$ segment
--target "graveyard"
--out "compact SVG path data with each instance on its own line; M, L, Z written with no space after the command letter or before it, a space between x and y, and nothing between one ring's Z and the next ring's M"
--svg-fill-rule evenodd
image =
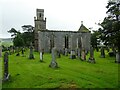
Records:
M24 52L24 56L23 57L20 51L20 56L16 56L16 53L9 55L9 62L8 70L10 75L9 80L6 81L2 83L2 88L57 88L55 89L60 88L117 88L119 87L118 76L118 63L115 63L115 57L109 57L108 53L106 50L105 53L106 54L105 58L100 57L100 51L98 52L94 51L94 56L96 63L91 63L87 62L89 58L90 54L88 53L86 56L86 61L83 61L78 58L74 59L70 59L70 54L67 56L61 54L61 56L60 58L56 58L56 62L57 62L58 66L57 68L53 68L49 67L52 57L51 53L44 53L43 56L43 60L41 63L40 59L40 55L38 52L34 52L34 57L33 59L29 59L29 49L28 49ZM3 59L0 59L0 64L4 67L3 63ZM3 58L4 53L3 51L2 56ZM3 68L2 71L3 73Z

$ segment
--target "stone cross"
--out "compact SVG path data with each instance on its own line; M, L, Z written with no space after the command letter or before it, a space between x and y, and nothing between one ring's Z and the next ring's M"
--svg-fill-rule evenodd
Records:
M56 56L57 52L55 47L53 48L52 49L52 59L50 64L49 67L56 68L58 67L58 65L56 61Z
M34 59L33 51L33 47L31 42L30 49L29 59Z
M81 58L82 60L86 60L86 56L85 49L83 49L81 54Z
M7 81L9 78L8 65L8 52L5 52L4 57L4 70L3 81Z
M43 62L43 52L40 52L40 62Z
M88 62L93 63L95 63L94 55L94 51L93 47L90 47L90 56L88 60Z
M105 52L103 47L101 47L101 57L104 58L105 58Z

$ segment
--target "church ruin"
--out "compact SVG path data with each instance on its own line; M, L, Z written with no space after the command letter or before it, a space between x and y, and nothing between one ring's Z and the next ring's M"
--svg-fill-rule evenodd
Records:
M44 18L44 9L37 9L36 12L37 17L34 17L35 29L34 27L35 31L34 30L35 38L35 50L38 51L44 50L44 52L51 52L51 49L55 46L58 51L62 51L66 49L65 48L71 52L71 51L75 51L78 48L86 50L84 51L89 51L90 47L90 38L91 34L89 30L83 25L83 24L82 22L80 28L76 31L70 31L50 30L46 29L46 18Z

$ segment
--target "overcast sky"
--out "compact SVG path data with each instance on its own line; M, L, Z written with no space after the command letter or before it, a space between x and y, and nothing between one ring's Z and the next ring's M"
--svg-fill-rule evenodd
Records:
M11 34L8 34L8 32L6 32L12 28L16 28L14 29L22 31L21 25L33 25L34 27L34 16L36 16L36 10L37 8L42 9L44 9L44 17L48 18L47 19L46 28L52 30L66 30L77 31L79 28L81 24L81 21L83 21L83 24L88 28L98 29L98 26L94 23L99 23L99 21L102 21L106 15L106 7L108 0L0 0L0 38L5 38L11 37Z

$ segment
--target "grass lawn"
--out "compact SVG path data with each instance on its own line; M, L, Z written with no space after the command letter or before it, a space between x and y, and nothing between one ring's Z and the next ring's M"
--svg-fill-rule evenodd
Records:
M61 58L57 58L57 61L60 68L54 69L50 68L49 66L51 59L51 54L44 54L44 62L40 62L39 59L39 53L35 52L34 51L35 59L33 60L29 60L28 57L28 52L26 52L26 57L19 56L15 56L15 54L11 55L9 55L9 72L11 76L9 81L2 84L2 88L116 88L120 87L118 84L120 81L118 83L118 64L114 63L115 59L114 57L109 57L106 52L106 58L100 58L100 52L95 52L95 54L96 64L92 64L85 61L82 61L77 59L71 60L73 59L69 59L69 56L63 56L62 54ZM0 64L2 64L2 60L0 60ZM87 58L88 60L89 55L88 53Z

